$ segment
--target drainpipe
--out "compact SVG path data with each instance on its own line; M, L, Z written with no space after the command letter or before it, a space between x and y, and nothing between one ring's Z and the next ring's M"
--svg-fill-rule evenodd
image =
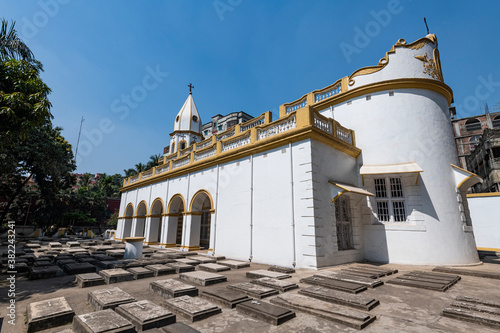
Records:
M249 262L251 262L253 258L253 184L253 155L250 155L251 170L250 181L250 251Z
M290 173L291 195L292 219L292 227L293 255L293 259L292 266L295 267L296 265L296 250L295 229L295 218L294 197L294 192L293 171L293 160L292 149L292 145L293 144L289 143L290 157L290 169L291 173Z

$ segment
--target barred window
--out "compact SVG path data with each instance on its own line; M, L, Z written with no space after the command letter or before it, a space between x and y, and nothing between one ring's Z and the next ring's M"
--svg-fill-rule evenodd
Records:
M405 204L405 200L402 181L400 177L385 177L383 178L375 178L374 181L375 191L376 209L377 217L380 222L405 222L407 218ZM389 187L385 186L388 182Z

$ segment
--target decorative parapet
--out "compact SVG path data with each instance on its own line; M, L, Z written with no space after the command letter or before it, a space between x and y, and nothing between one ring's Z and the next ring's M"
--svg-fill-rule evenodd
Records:
M319 140L355 157L359 155L360 150L354 146L354 132L341 126L333 119L322 116L310 106L306 106L294 111L275 121L271 121L271 112L267 112L252 120L238 125L232 130L221 133L217 139L215 135L206 140L194 144L182 151L164 157L161 165L124 180L124 191L173 177L186 172L203 169L210 165L215 165L219 163L250 154L300 140L311 138Z
M318 92L313 92L314 94L314 102L318 102L330 97L338 94L342 92L342 87L341 80L338 80L334 85L327 87L324 89Z
M294 102L293 102L289 105L285 104L285 113L288 114L306 106L307 106L307 99L308 98L304 97L299 100Z

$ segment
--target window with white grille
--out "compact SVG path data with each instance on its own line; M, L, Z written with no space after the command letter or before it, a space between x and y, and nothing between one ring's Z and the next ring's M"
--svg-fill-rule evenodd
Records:
M402 181L400 177L385 177L383 178L375 178L374 181L375 190L376 210L377 217L380 222L406 222L407 218L405 204L405 200Z

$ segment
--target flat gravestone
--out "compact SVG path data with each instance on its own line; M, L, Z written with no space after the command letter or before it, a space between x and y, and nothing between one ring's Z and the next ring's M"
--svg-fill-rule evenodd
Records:
M88 273L92 273L96 272L96 267L93 265L89 263L78 263L74 262L76 263L67 264L63 266L63 270L68 274L71 275Z
M198 296L198 289L195 287L173 279L168 279L164 280L158 280L150 283L149 289L155 293L160 295L165 298L174 298L186 295L193 296Z
M278 272L282 273L287 274L295 273L295 269L286 267L278 266L272 266L267 269L270 271Z
M107 269L122 268L126 266L125 265L123 262L124 261L116 260L111 260L107 261L98 261L97 264L99 267L106 270Z
M163 328L163 331L167 333L201 333L201 332L181 322L178 322L167 326Z
M294 312L286 308L261 301L249 300L250 301L243 302L237 305L236 309L244 314L254 318L259 319L274 325L279 325L290 319L294 318L296 316Z
M192 272L181 273L179 276L180 279L191 283L203 286L207 286L219 283L226 282L227 278L226 276L208 272L204 271L194 271Z
M287 274L265 270L254 270L256 271L251 271L246 273L246 278L256 279L264 277L266 277L278 279L282 279L291 278L291 276Z
M64 297L57 298L31 303L27 306L27 333L35 332L49 328L64 325L72 322L75 313Z
M97 254L99 255L93 255L92 257L97 260L100 261L106 261L117 260L114 257L105 255Z
M96 259L89 257L81 257L77 258L77 260L78 262L87 263L94 265L96 265L98 261Z
M148 300L144 300L136 302L121 305L116 308L115 311L131 322L135 327L138 332L140 332L155 328L159 328L176 322L176 317L173 313L158 305Z
M228 285L227 288L238 291L242 292L252 297L260 299L280 293L274 289L262 286L247 282L242 282L244 283L239 283Z
M316 316L325 319L336 322L358 329L362 329L374 321L376 317L367 313L345 307L298 294L282 294L270 300L272 303Z
M126 281L130 281L133 280L133 274L123 269L120 268L116 269L103 270L98 273L103 277L107 284L117 283Z
M227 266L218 264L210 263L206 264L200 264L198 267L199 270L201 270L214 273L230 270L231 268Z
M152 277L154 276L154 272L153 271L146 268L140 267L131 267L133 268L128 268L127 271L132 273L133 275L133 279L135 280L139 279Z
M256 279L251 281L251 283L257 284L262 286L267 287L278 290L278 291L283 292L298 288L298 285L294 283L276 279L272 278L264 277L262 278Z
M191 265L181 263L175 262L177 263L170 263L166 264L167 266L172 267L176 270L176 273L181 273L193 271L195 270L195 267Z
M106 250L106 255L111 256L118 259L123 259L125 251L126 250L120 249L114 249L112 250Z
M153 272L153 276L157 277L158 276L166 275L170 274L174 274L176 273L175 268L168 266L159 264L156 264L152 265L148 265L144 267L146 268Z
M368 288L360 284L354 283L335 280L327 278L317 277L316 275L311 277L305 278L300 280L301 283L305 283L342 291L352 293L358 293L366 290Z
M365 277L347 274L346 273L327 271L322 271L315 274L314 276L324 278L328 278L336 280L350 282L359 284L364 285L368 287L373 288L384 284L383 281L377 279L373 279Z
M105 281L103 277L96 273L88 273L84 274L80 274L76 275L75 280L75 281L79 287L84 288L99 285L104 285Z
M136 332L134 325L129 321L112 310L108 309L77 316L74 317L72 327L73 331L77 333L132 333Z
M48 260L38 260L34 262L34 266L36 267L53 266L55 266Z
M33 249L36 249L41 247L40 244L36 243L28 243L30 244L26 244L25 247Z
M175 262L177 262L190 265L195 266L200 264L200 261L194 260L187 258L178 258L180 259L175 259Z
M348 293L318 286L313 286L299 290L299 293L308 296L331 303L343 305L358 309L367 310L367 312L379 304L379 301L370 297Z
M108 309L114 309L119 305L134 302L135 300L133 297L121 289L116 287L113 288L96 290L89 292L87 298L89 303L96 311Z
M62 244L58 242L51 242L48 244L50 248L61 248L62 246Z
M30 268L29 277L29 279L43 279L55 277L64 275L63 271L58 267L54 265L53 266L33 267Z
M187 319L192 322L201 320L217 314L223 311L218 307L212 303L198 297L184 296L179 297L165 300L162 304L168 309L173 312Z
M79 247L77 248L70 248L66 250L68 253L73 254L88 254L88 251L86 249Z
M69 247L80 247L80 243L75 241L70 241L65 244Z
M230 308L234 308L238 304L251 299L244 293L226 288L218 288L216 289L209 289L201 293L201 297L203 297L214 303Z
M215 258L207 257L197 255L195 256L190 256L189 259L198 261L198 262L203 264L206 263L216 263L216 259Z

